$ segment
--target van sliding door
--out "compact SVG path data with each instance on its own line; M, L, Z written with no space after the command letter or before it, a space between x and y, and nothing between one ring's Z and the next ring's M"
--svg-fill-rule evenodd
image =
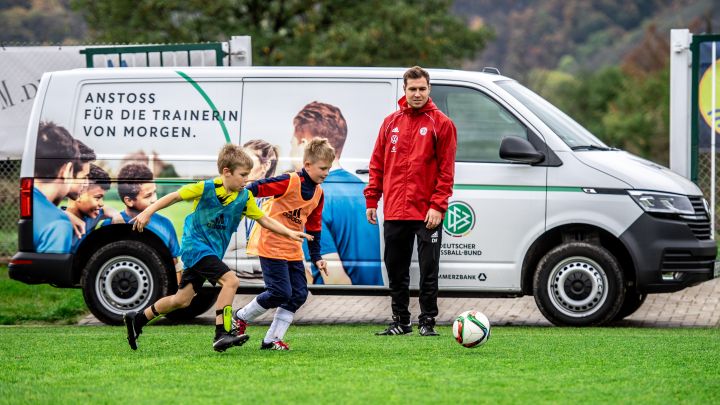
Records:
M363 190L368 180L368 163L379 129L385 116L395 111L397 79L377 78L261 78L245 80L243 99L241 130L241 141L263 169L252 174L253 180L280 175L289 171L299 171L302 167L303 149L307 141L319 137L326 138L336 151L336 160L322 186L324 193L321 239L321 254L328 263L329 276L322 275L312 266L308 266L307 275L311 289L320 289L336 286L352 285L353 289L377 289L387 286L387 278L381 262L381 231L379 226L369 224L366 219ZM248 257L240 262L244 268L241 277L263 283L256 258ZM304 244L305 255L308 260L307 244ZM252 241L251 225L247 233Z

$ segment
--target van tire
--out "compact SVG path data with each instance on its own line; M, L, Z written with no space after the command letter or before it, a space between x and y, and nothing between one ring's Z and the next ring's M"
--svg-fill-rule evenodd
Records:
M623 303L618 313L614 317L613 321L619 321L631 315L637 311L641 307L645 300L648 294L638 292L634 289L627 289L626 292Z
M189 306L185 308L181 308L166 314L165 317L173 321L189 321L202 314L214 306L215 303L220 290L219 288L202 288L192 300Z
M603 325L613 320L621 308L624 297L624 277L617 260L611 253L602 246L580 242L570 242L559 245L548 252L539 262L534 277L533 290L536 303L542 314L552 323L559 326L590 326Z
M90 311L100 321L110 325L121 325L124 313L131 311L140 311L149 306L168 293L168 274L171 270L154 248L144 243L132 240L123 240L110 243L101 247L91 256L82 272L81 281L84 299Z

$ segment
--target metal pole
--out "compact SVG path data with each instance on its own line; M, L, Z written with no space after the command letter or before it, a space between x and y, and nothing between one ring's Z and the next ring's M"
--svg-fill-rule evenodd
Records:
M691 111L692 55L690 51L692 36L688 29L672 29L671 34L670 67L670 149L669 161L671 170L687 178L691 178L691 147L692 143L691 134Z
M716 173L715 169L716 159L716 151L715 147L716 143L716 129L717 131L716 115L716 42L712 42L711 84L712 88L711 97L711 208L711 234L714 240L715 236L716 189Z

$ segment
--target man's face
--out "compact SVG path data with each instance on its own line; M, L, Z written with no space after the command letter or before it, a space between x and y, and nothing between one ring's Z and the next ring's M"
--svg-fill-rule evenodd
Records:
M231 171L227 168L223 168L223 172L222 175L224 179L223 183L226 189L231 192L236 192L242 189L246 185L251 169L244 167L238 167L233 171Z
M81 170L74 174L74 179L70 180L70 185L67 197L74 200L77 200L80 194L84 192L87 188L88 184L88 177L90 170L90 163L84 163Z
M129 197L125 197L125 205L137 211L142 211L144 210L157 200L156 187L155 183L144 183L140 185L140 190L138 194L135 199L130 199Z
M417 79L408 79L404 87L405 94L408 105L413 108L418 109L424 106L428 101L430 93L430 85L424 77Z
M307 172L309 176L315 183L320 184L324 182L329 173L329 171L332 166L332 161L317 161L313 163L306 161L304 164L305 171Z
M104 205L104 199L105 191L103 188L96 185L92 185L88 187L87 191L79 195L75 205L82 214L92 218L97 218L99 211Z

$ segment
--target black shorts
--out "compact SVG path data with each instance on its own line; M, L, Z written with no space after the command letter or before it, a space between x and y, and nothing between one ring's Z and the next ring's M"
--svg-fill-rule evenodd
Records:
M179 287L180 290L186 285L191 284L195 292L199 292L206 279L214 286L221 277L226 273L231 271L225 263L217 257L211 255L202 258L193 266L184 270L182 276Z

